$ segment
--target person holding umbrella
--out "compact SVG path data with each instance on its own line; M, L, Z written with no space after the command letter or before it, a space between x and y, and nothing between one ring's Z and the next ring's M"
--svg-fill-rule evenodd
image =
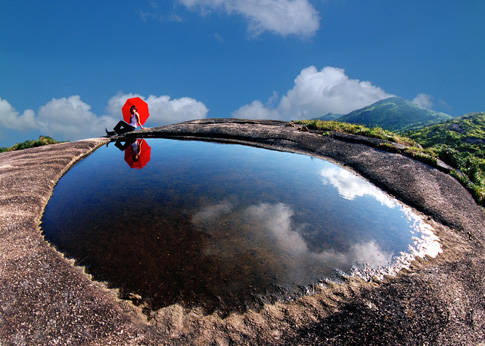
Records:
M124 120L120 120L114 128L113 131L108 131L106 128L105 130L108 136L111 136L115 134L115 133L119 135L135 130L139 125L143 130L143 127L140 121L140 117L137 111L136 106L132 105L130 108L130 112L131 114L130 119L130 123L125 122Z
M119 121L112 131L105 129L107 136L112 136L116 134L120 135L131 131L135 130L138 126L143 129L143 124L149 116L148 104L138 97L128 99L122 109L123 116L124 120Z

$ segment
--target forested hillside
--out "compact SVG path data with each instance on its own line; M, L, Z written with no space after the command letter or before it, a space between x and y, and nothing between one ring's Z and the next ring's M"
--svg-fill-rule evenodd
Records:
M369 127L380 127L387 130L396 131L400 131L418 128L427 125L453 119L450 115L438 112L428 109L421 108L411 102L398 97L392 97L377 102L364 108L353 111L336 119L338 121L346 122L354 124L360 124Z

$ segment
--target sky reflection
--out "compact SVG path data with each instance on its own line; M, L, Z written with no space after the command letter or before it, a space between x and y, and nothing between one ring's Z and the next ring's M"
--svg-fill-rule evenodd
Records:
M192 219L193 224L203 231L214 234L217 229L222 217L244 223L256 234L262 234L269 235L269 242L265 246L278 248L277 253L292 257L299 262L319 262L323 265L348 268L354 265L385 266L391 263L393 253L382 249L375 240L364 242L349 243L345 252L331 248L318 252L311 250L302 234L307 224L297 223L292 219L295 213L293 209L284 203L260 203L237 209L232 203L225 200L220 203L203 207L200 211L196 212ZM243 245L256 247L261 246L260 240L264 237L253 236L255 243L240 243ZM206 253L215 254L218 248L226 248L217 244L212 244ZM220 251L219 255L224 255L224 251ZM249 249L240 249L244 252Z
M192 141L147 140L145 148L151 147L150 162L141 169L131 169L116 146L101 148L69 170L56 186L43 216L42 225L46 238L69 257L73 258L95 278L119 289L122 297L137 293L149 308L156 309L177 303L187 307L200 307L208 313L219 311L226 313L258 307L265 303L298 295L302 288L322 280L336 280L344 273L367 277L381 273L391 274L410 263L413 257L440 251L439 242L429 226L409 210L363 179L329 162L308 156L244 146Z
M390 208L394 208L397 204L382 191L370 183L350 172L340 167L330 167L322 169L320 173L324 184L331 184L337 189L340 196L348 200L352 200L358 197L369 196L373 197L381 204Z

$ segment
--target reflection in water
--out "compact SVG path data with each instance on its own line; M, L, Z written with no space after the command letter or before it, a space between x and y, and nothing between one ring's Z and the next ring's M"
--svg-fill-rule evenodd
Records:
M441 248L438 237L433 233L431 227L423 222L418 216L412 213L410 209L404 206L400 206L402 212L407 219L410 225L410 232L413 236L413 244L406 249L408 252L401 251L398 256L394 255L394 262L392 253L382 251L374 240L363 244L356 244L351 247L352 256L354 263L362 264L359 266L353 266L352 271L353 275L359 275L367 279L373 276L381 277L385 274L390 275L394 274L401 269L409 266L414 257L423 257L426 255L434 258L441 252ZM330 184L335 187L342 198L349 200L353 200L358 197L369 196L388 208L394 208L400 205L397 202L373 185L352 173L336 166L323 168L320 173L324 184Z
M245 241L237 240L238 252L247 252L262 246L269 251L275 252L271 255L288 264L292 264L291 269L279 275L285 275L286 279L293 282L298 282L303 285L315 280L313 271L308 269L308 266L317 267L321 272L324 267L328 272L335 268L349 268L354 265L379 266L385 266L391 263L392 253L382 250L375 241L353 243L346 251L337 251L332 248L319 251L311 251L303 235L306 224L296 224L293 219L294 211L287 205L283 203L261 203L243 208L235 208L228 200L217 204L204 207L193 216L192 221L196 227L204 232L214 236L219 232L227 231L224 220L230 220L242 225L245 236ZM234 253L232 243L239 236L235 234L221 244L220 237L215 237L218 241L213 244L210 240L206 245L204 254L231 257ZM302 270L302 266L308 270ZM291 261L286 260L291 257Z
M192 218L192 222L197 225L210 224L214 222L216 218L222 215L230 213L234 207L229 201L225 200L220 203L213 205L207 206L203 208L195 214Z
M390 208L394 207L397 204L392 200L383 192L373 185L348 171L338 167L330 167L328 168L322 169L320 173L323 179L324 184L330 184L337 188L339 194L344 198L350 200L367 195L371 196L384 205Z
M151 147L146 143L145 139L135 139L127 140L124 142L118 139L115 143L115 146L122 151L124 151L124 159L128 165L132 168L142 169L150 161L151 157Z
M141 303L151 310L177 303L189 308L201 308L206 314L215 311L223 315L252 308L256 309L264 303L304 294L306 287L321 280L338 279L340 273L355 274L367 277L381 273L390 273L408 264L413 257L441 252L438 240L427 225L405 208L362 179L328 162L299 155L241 146L189 141L155 140L150 142L153 148L153 160L140 171L128 168L114 148L102 148L72 168L58 183L46 208L42 222L46 238L82 266L97 279L119 289L121 297L141 296ZM130 143L119 143L116 147L124 146L125 157L139 154L138 162L142 160L144 151L150 153L150 146L143 140Z

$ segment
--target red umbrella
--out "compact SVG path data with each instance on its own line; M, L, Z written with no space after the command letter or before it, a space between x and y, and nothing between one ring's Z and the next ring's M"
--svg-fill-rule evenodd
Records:
M144 139L137 139L125 149L124 159L128 164L132 168L136 168L140 169L144 167L150 160L151 148Z
M142 126L146 121L149 116L148 104L140 98L136 97L134 98L127 99L127 100L122 108L123 119L128 123L130 123L131 114L130 109L133 106L135 106L140 117L140 122Z

